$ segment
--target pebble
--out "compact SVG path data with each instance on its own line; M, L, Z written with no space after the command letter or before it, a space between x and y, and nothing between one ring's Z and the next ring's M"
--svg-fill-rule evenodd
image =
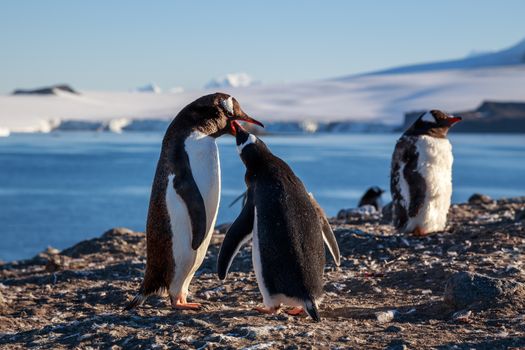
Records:
M403 329L402 327L398 326L390 325L392 326L388 326L384 331L386 332L393 333L397 333L402 331Z
M467 323L470 321L469 318L471 316L472 312L469 310L461 310L457 312L456 312L452 315L452 319L455 321L460 322Z
M398 312L397 310L387 310L389 311L381 312L377 312L376 314L376 318L379 323L386 323L390 322L394 320L395 316Z

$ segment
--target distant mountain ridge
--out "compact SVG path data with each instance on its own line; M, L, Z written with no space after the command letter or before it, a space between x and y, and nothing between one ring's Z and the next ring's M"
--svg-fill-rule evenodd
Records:
M369 75L386 74L409 73L455 69L468 69L489 67L506 66L522 64L525 64L525 38L518 43L506 49L494 52L472 54L460 59L455 59L437 62L424 63L391 68L374 72L368 73Z
M525 133L525 102L485 101L474 110L454 112L452 114L462 117L463 121L454 127L454 132L463 132L474 133L478 132L499 133ZM424 110L405 112L405 116L404 125L397 131L405 130L411 125L426 111Z
M242 74L232 74L217 80L206 89L160 93L147 93L96 91L82 91L81 95L56 91L50 96L37 96L33 94L18 96L0 95L0 136L5 136L12 132L48 132L54 130L107 130L115 132L163 129L180 109L203 94L220 91L233 95L251 115L266 122L268 132L331 132L388 131L403 124L403 115L408 111L439 109L447 111L472 111L484 101L525 101L522 88L525 84L525 39L513 47L493 53L477 53L462 59L400 67L384 71L331 79L290 83L278 83L265 85L254 83L249 76Z

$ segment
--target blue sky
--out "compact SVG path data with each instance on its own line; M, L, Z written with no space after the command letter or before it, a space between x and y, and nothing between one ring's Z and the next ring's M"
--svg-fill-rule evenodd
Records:
M210 78L232 72L244 71L264 83L319 79L369 71L405 64L461 57L473 50L493 50L511 46L525 37L525 1L469 1L272 1L106 1L49 1L3 0L0 4L0 92L8 92L17 87L31 87L66 81L79 89L126 90L152 81L166 89L172 87L201 88Z

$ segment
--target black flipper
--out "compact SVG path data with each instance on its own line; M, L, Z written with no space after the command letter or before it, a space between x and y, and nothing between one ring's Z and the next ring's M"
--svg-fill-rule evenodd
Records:
M235 256L241 247L251 236L254 223L254 212L255 208L254 204L252 191L249 189L247 192L247 200L240 214L227 232L219 252L217 268L219 279L224 280L231 264Z
M195 181L192 174L188 156L185 150L182 152L178 152L178 162L182 162L175 169L175 176L173 182L174 189L183 200L187 207L190 218L192 229L192 249L197 250L202 243L205 237L207 229L207 225L206 210L203 198Z
M313 194L309 193L312 205L313 205L318 215L321 225L324 243L325 243L333 258L336 265L340 267L340 253L337 241L330 225L328 221L324 212L313 196Z
M403 170L403 174L409 186L410 204L408 209L408 213L409 217L415 217L419 212L423 206L425 201L427 187L426 182L422 175L417 171L418 156L416 152L416 156L408 161L405 166Z
M308 315L316 322L320 322L321 320L318 309L316 304L311 297L309 299L305 301L305 309Z

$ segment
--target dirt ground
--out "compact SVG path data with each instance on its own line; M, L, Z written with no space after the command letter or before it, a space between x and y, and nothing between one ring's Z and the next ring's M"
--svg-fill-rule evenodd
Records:
M283 313L269 316L252 311L261 301L251 263L250 244L239 253L225 282L218 281L215 271L216 258L223 234L216 234L203 265L190 286L190 299L204 304L200 311L179 311L171 309L167 297L154 297L134 312L123 312L122 308L139 287L145 264L145 234L122 229L110 230L99 238L82 242L61 252L51 248L30 260L0 264L0 348L36 348L49 349L72 348L197 348L201 349L234 348L258 349L277 348L300 349L304 348L403 349L492 349L525 348L525 299L523 295L480 302L459 310L443 299L447 279L456 271L476 272L502 280L525 283L525 197L483 203L454 205L449 215L450 223L446 231L423 238L398 234L375 215L351 215L343 220L331 220L343 255L341 266L336 268L329 257L325 272L325 298L321 308L322 323L315 323L305 316L293 317Z

